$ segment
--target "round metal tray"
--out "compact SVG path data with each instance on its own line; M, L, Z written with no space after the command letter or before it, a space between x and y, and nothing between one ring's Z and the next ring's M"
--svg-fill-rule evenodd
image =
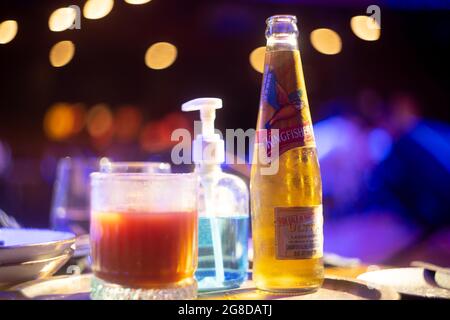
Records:
M241 288L226 291L203 294L199 295L199 299L214 300L325 300L398 300L400 297L398 293L389 287L374 285L376 286L368 286L364 281L331 276L327 276L322 287L317 291L313 293L300 295L296 294L278 294L257 290L251 281L247 281ZM85 300L89 299L90 284L92 275L79 275L75 276L66 276L56 277L46 280L29 282L13 288L11 292L0 294L0 299L12 299L28 299L51 300L57 299L76 300Z

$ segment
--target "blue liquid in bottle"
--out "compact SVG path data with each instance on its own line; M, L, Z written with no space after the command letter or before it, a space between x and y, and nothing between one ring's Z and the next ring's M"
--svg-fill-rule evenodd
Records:
M217 217L199 217L199 257L196 277L200 291L209 291L229 289L238 287L247 279L248 261L248 247L249 215L242 216ZM214 255L213 241L211 230L211 219L215 219L216 224L220 235L223 259L224 281L219 283L217 279Z

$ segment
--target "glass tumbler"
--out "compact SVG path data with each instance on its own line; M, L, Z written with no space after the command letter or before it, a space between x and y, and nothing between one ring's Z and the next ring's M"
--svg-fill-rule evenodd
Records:
M51 214L51 225L52 229L62 231L71 232L77 235L89 234L89 219L90 215L89 210L89 187L88 189L90 174L100 169L100 163L106 159L71 157L66 157L59 160L57 171L57 176L54 185Z
M90 193L89 184L90 174L97 171L106 172L167 173L171 173L171 167L169 163L151 162L114 162L106 158L96 159L98 158L65 157L59 161L54 188L51 213L51 225L52 229L62 231L71 232L77 235L89 234L90 226Z
M194 275L197 264L197 179L195 174L181 174L136 172L135 168L129 172L119 165L116 173L113 167L107 172L92 173L91 178L91 242L94 277L92 283L91 298L99 300L134 300L195 299L197 294L197 285Z

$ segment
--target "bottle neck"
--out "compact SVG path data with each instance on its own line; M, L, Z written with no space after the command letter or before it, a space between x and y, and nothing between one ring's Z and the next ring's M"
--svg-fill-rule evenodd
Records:
M267 19L267 26L266 31L267 45L266 47L268 51L275 50L298 50L298 37L297 20L295 16L283 15L276 15L278 16L273 16Z
M267 43L266 47L268 51L287 50L298 50L298 42L296 37L289 37L280 39L280 38L275 37L271 37L267 39Z

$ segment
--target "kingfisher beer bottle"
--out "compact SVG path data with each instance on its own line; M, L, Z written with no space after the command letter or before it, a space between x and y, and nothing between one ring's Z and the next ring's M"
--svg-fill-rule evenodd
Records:
M322 190L320 171L297 39L298 33L296 16L278 15L268 18L266 34L267 41L265 63L252 165L251 182L253 239L254 253L253 278L258 289L281 292L315 291L322 285L324 275L323 260L323 235Z

